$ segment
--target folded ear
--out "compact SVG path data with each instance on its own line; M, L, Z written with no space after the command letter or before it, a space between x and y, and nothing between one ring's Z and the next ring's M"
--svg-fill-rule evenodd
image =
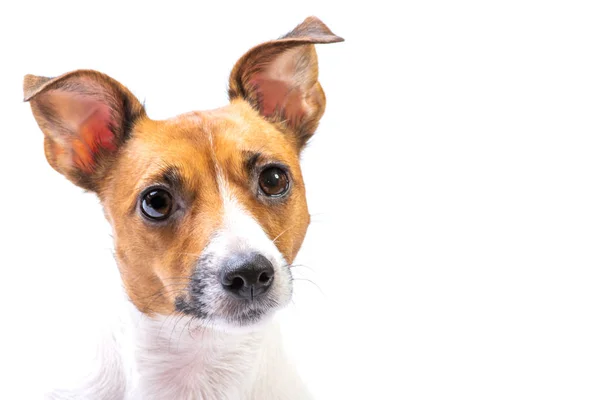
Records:
M248 101L261 115L273 122L278 123L287 131L295 137L299 150L303 147L314 132L325 109L325 95L318 81L318 64L314 44L340 42L344 40L332 33L325 24L315 17L309 17L288 34L277 40L264 43L253 48L238 60L231 73L229 83L229 96L231 100L241 97Z
M29 101L35 118L45 136L44 147L47 160L52 167L77 185L88 190L96 191L100 181L105 175L119 148L127 138L130 129L135 120L146 115L143 107L133 94L122 85L108 76L98 72L89 70L79 70L54 78L48 78L30 75L24 77L24 101Z

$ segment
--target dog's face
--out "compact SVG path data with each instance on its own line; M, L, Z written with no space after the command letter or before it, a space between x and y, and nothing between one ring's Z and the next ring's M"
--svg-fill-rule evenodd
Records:
M77 185L97 193L113 228L117 260L128 295L138 309L149 315L183 313L203 321L228 326L245 326L257 323L290 300L292 288L289 266L297 254L309 223L304 187L299 162L300 151L313 133L324 110L325 98L317 78L317 60L313 44L342 41L316 18L309 18L284 38L254 47L237 62L231 74L229 92L231 104L218 110L188 113L165 121L150 120L137 99L122 85L102 73L80 70L53 79L29 76L25 80L25 99L31 102L33 114L45 135L45 152L50 165Z
M106 212L114 228L116 253L127 290L134 303L142 310L169 313L175 309L198 317L240 323L256 320L270 310L287 302L291 293L291 278L288 265L294 258L304 237L309 221L297 149L292 141L260 116L244 101L234 101L230 106L214 111L192 113L161 122L146 120L136 124L101 193Z

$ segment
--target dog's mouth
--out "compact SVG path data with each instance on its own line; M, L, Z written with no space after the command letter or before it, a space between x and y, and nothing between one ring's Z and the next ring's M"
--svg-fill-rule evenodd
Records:
M274 315L276 311L282 308L287 304L288 300L282 299L277 299L272 296L265 296L249 300L236 298L229 296L219 296L219 298L211 302L202 297L189 294L178 296L175 301L175 310L196 320L208 326L221 327L249 327L260 324L267 321Z

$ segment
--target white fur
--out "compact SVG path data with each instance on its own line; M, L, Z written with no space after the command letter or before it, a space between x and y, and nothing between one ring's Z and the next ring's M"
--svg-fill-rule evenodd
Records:
M310 399L309 394L284 355L278 326L268 314L262 324L242 328L228 325L226 321L215 317L215 321L204 322L177 315L150 318L132 307L129 317L125 315L108 335L100 353L98 368L87 383L75 391L56 391L49 395L49 399L66 400L230 400ZM250 251L260 252L272 262L276 273L271 292L279 305L287 304L291 295L291 283L285 274L289 274L285 260L257 222L239 204L228 189L228 184L221 173L218 177L224 212L222 225L204 251L213 260L207 268L216 268L220 261L235 252ZM214 307L211 311L218 314L224 292L215 282L206 293Z
M287 361L283 352L278 325L273 320L251 330L229 332L219 329L193 325L188 317L166 317L150 318L134 310L129 318L123 319L103 344L98 363L98 368L87 383L75 391L55 391L46 398L56 400L154 400L213 400L226 400L311 399L310 395L297 375L293 366Z

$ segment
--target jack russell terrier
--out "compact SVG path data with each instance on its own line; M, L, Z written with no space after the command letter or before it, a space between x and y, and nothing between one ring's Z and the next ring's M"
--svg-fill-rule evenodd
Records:
M53 78L27 75L24 80L24 100L30 102L32 112L44 135L45 156L52 167L76 185L97 194L113 230L116 260L127 296L134 308L134 322L122 341L117 333L104 351L102 365L80 389L54 392L48 398L103 400L134 399L258 399L307 399L311 396L284 355L273 314L288 303L293 290L290 267L304 239L310 221L298 156L316 129L325 108L325 95L318 81L318 66L314 44L344 41L313 16L308 18L284 37L255 46L238 60L229 76L229 105L215 110L190 112L167 120L150 120L141 104L127 88L106 75L92 70L78 70ZM171 343L174 336L178 338L176 346Z

